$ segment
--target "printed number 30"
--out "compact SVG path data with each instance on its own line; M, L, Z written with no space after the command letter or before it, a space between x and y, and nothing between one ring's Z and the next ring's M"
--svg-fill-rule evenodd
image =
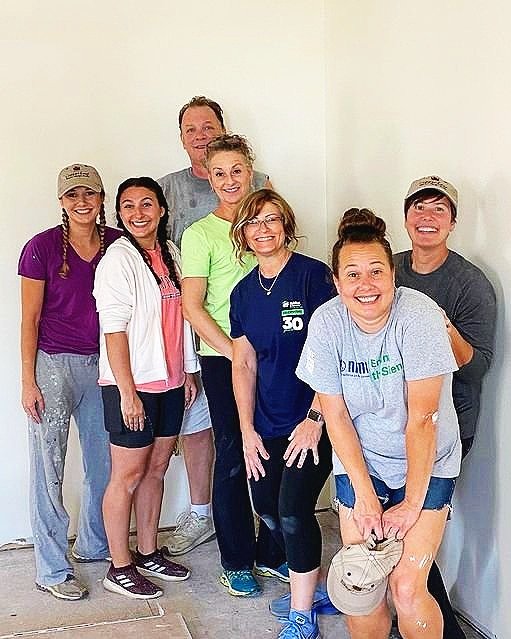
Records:
M301 317L290 317L288 316L283 318L283 327L284 331L295 330L293 331L298 331L302 330L303 326L303 321Z

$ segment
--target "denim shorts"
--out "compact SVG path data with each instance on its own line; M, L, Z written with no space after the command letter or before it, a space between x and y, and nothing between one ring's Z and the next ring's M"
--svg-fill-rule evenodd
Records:
M120 406L120 395L117 385L101 386L104 410L105 426L110 435L110 443L119 446L127 448L141 448L151 445L156 437L170 437L179 435L183 419L184 407L184 386L159 393L136 391L143 404L145 413L145 420L144 429L140 431L131 430L125 426Z
M455 478L447 478L431 477L422 510L441 510L447 505L450 509L456 480ZM370 476L375 491L384 511L404 500L405 494L406 484L402 487L396 489L390 488L381 480L373 476ZM349 508L353 508L355 503L355 494L351 483L347 474L335 475L337 501L342 505Z

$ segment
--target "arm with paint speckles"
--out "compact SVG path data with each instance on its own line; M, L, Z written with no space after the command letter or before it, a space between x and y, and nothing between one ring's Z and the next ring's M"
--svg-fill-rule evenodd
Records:
M395 535L398 539L402 539L419 518L427 491L431 476L436 453L437 429L435 416L438 410L443 376L436 376L429 378L407 382L407 399L408 416L405 433L407 468L405 497L403 501L384 512L382 519L385 538Z

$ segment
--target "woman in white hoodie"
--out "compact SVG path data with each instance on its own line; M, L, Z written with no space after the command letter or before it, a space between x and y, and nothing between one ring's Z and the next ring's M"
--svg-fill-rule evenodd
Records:
M94 293L101 326L100 357L100 384L102 388L106 428L109 432L113 472L102 504L112 563L103 582L105 589L133 598L146 599L160 596L162 592L146 575L169 581L186 580L190 574L188 569L169 560L164 550L157 547L157 532L163 493L163 481L181 425L184 408L194 402L196 390L193 374L198 368L191 331L183 319L181 307L181 290L177 248L166 240L168 207L160 186L151 177L129 178L119 186L116 198L117 220L125 235L112 244L96 274ZM128 544L130 517L134 505L137 524L137 550L132 554Z

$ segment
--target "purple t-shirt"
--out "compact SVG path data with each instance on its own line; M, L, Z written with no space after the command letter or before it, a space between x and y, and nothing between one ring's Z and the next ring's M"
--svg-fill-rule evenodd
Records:
M18 266L18 274L27 278L46 281L38 334L38 348L49 354L68 353L88 355L97 353L99 349L99 323L94 299L92 294L95 270L101 257L99 251L90 262L83 260L69 243L67 250L67 259L70 271L67 278L62 278L58 273L62 264L62 229L60 225L37 234L23 247ZM122 234L120 230L106 227L105 232L105 249Z

